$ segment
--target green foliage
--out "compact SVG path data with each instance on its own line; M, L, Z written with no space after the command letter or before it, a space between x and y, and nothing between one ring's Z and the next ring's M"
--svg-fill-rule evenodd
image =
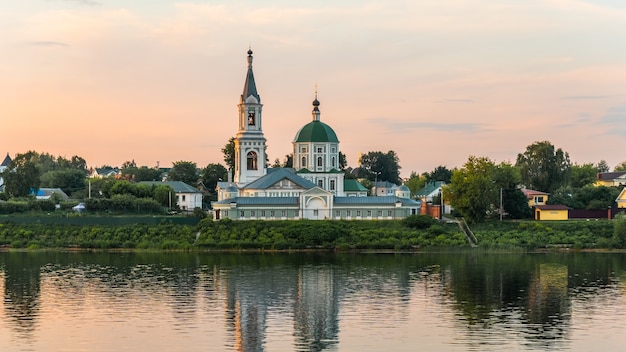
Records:
M228 169L233 170L235 169L235 137L231 137L228 141L228 142L221 150L224 156L224 161Z
M617 172L626 171L626 160L624 161L623 161L614 167L614 171Z
M360 177L365 177L371 181L387 181L396 184L401 184L400 173L399 158L394 151L391 150L386 153L380 152L382 151L370 152L362 155L360 160L361 168L366 174Z
M613 226L613 235L612 239L615 246L621 248L626 248L626 216L623 214L618 214L613 221L614 225Z
M403 225L409 228L418 229L426 229L434 225L437 221L433 218L429 216L425 215L411 215L401 220Z
M198 178L198 173L196 163L188 161L178 161L173 163L173 166L168 173L169 180L174 181L181 181L187 184L194 186L197 184Z
M494 205L499 203L499 189L494 183L492 178L495 168L495 164L488 158L484 157L478 158L471 155L462 168L454 171L451 182L448 186L443 188L444 193L443 197L448 200L453 207L471 222L479 222L484 220L487 216L489 211Z
M202 181L209 191L214 192L218 182L221 181L227 181L228 176L228 172L224 166L220 164L215 163L211 163L204 168L201 172L201 177Z
M426 175L426 182L437 181L441 181L445 183L445 184L449 184L451 181L452 176L453 172L446 167L441 165L439 166L438 166L432 171Z
M85 179L86 174L83 170L71 169L62 169L60 170L52 170L45 173L40 178L41 182L40 186L47 188L60 188L68 195L72 193L86 188Z
M557 189L565 185L570 169L570 162L568 153L562 151L560 148L555 150L555 147L548 141L536 142L528 146L525 152L518 154L516 164L521 173L521 183L531 189L551 193Z
M419 175L415 172L413 171L410 175L409 180L404 183L404 185L408 187L411 192L411 195L415 195L419 190L425 186L427 178Z
M568 180L568 186L569 186L575 189L583 187L589 185L593 185L596 180L597 174L599 172L598 168L591 163L581 165L575 164L571 166L570 170L570 174Z

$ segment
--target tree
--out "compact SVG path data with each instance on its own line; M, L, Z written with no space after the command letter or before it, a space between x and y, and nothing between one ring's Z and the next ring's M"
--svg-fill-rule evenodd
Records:
M550 193L565 185L570 167L570 162L568 153L562 151L560 148L555 150L554 146L548 141L536 142L528 146L525 152L518 154L516 165L520 169L521 175L521 182L529 188Z
M451 180L452 175L452 171L441 165L436 167L433 171L427 174L427 182L434 181L441 181L447 184L449 184Z
M285 158L282 167L288 168L292 168L293 166L293 154L291 153L286 155L285 154Z
M371 181L387 181L396 184L401 184L400 173L399 159L394 151L390 150L386 154L379 151L373 152L369 152L361 156L360 162L362 170L365 170L366 175L365 177Z
M526 197L518 187L521 179L520 170L514 166L507 162L502 162L493 169L493 182L501 197L498 202L494 204L493 208L498 210L497 214L499 215L499 209L501 205L504 213L506 213L508 218L516 219L529 218L532 214L531 210L528 205L528 201Z
M11 162L9 166L2 174L2 178L4 179L5 191L10 197L24 197L29 195L31 191L37 192L40 186L40 171L37 166L38 156L36 152L30 151L23 154L18 154Z
M609 172L610 170L610 169L607 162L604 160L599 160L601 161L596 164L596 168L600 173L603 172Z
M344 170L346 169L347 165L347 159L345 154L340 151L339 152L339 169L343 171Z
M450 184L443 188L444 198L448 200L452 206L471 222L479 222L485 219L493 205L499 203L499 188L493 181L493 176L495 165L493 161L486 157L480 157L470 156L462 168L454 171L451 180Z
M593 184L596 180L597 174L599 171L597 167L590 163L580 165L576 164L573 164L570 169L570 174L568 182L568 185L575 189L578 188Z
M408 187L411 192L412 196L425 186L426 182L426 178L419 175L414 171L412 171L410 175L408 180L403 184Z
M221 150L224 156L224 161L226 165L229 170L234 170L235 168L235 137L231 137L226 145Z
M78 169L60 169L62 170L49 171L40 176L40 187L57 188L61 188L65 193L69 195L77 191L83 190L86 188L85 181L85 172Z
M615 166L614 170L615 172L619 172L626 171L626 160L624 161Z
M220 164L215 163L211 163L201 170L201 177L202 181L206 187L214 193L216 187L218 182L222 181L226 181L228 177L228 172L224 166Z
M277 158L273 161L275 162L270 166L273 168L281 168L282 166L282 165L279 158Z
M198 176L196 163L188 161L178 161L173 163L173 166L170 170L168 174L169 180L174 181L181 181L185 183L190 185L195 186L198 180Z

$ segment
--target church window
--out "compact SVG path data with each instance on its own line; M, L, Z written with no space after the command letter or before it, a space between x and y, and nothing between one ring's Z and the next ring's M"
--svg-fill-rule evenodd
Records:
M319 212L316 208L314 211L313 209L313 214L314 216L318 216L319 214Z
M318 157L317 160L317 165L318 167L322 167L323 165L323 161L322 157Z
M275 216L275 211L273 210L270 211L270 216L273 217Z
M262 210L260 215L261 217L265 217L266 216L265 211L266 210Z
M346 214L349 218L351 215L351 210L347 210L346 213Z
M286 210L281 210L281 215L282 217L286 217Z
M303 153L307 153L307 148L308 147L304 146L301 148L301 152Z
M244 216L244 211L240 211L240 217L243 218Z
M323 188L323 180L318 180L318 186L321 188Z
M323 147L317 147L317 153L323 153Z
M257 170L257 155L254 151L250 151L247 155L247 169L250 170Z
M255 217L255 212L256 211L252 210L250 212L251 217Z
M372 214L371 210L368 210L367 212L367 216L370 217Z
M340 210L337 210L335 211L336 217L340 217Z
M335 190L335 180L330 180L330 190L333 191Z
M306 157L303 156L301 160L301 167L304 168L306 167Z
M356 216L360 217L361 216L361 212L362 211L358 210L357 209Z
M335 147L332 147L331 150L332 153L335 153L336 151Z
M335 167L336 166L335 163L336 160L334 156L333 156L331 160L332 167Z
M253 111L249 111L248 114L248 125L255 125L255 112Z

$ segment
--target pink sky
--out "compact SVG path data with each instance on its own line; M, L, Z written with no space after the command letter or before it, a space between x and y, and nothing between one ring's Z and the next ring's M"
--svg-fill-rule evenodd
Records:
M442 164L450 168L462 165L470 155L512 162L532 142L546 140L568 152L573 163L606 161L612 167L626 159L621 147L626 143L626 3L616 0L535 0L343 1L295 2L282 0L255 2L251 1L83 0L0 0L0 118L3 134L0 144L0 153L13 155L31 150L68 157L82 155L90 166L119 165L132 158L140 165L169 167L176 160L194 161L200 168L215 162L223 163L222 147L237 131L237 106L246 74L246 51L252 46L256 84L264 106L264 127L270 162L291 152L291 143L299 128L310 121L315 86L317 82L322 120L334 128L350 166L356 166L359 153L394 150L399 156L403 176L429 171Z

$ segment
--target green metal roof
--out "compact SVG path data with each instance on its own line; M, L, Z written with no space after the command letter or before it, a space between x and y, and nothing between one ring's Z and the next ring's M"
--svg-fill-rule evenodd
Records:
M316 185L310 181L298 176L292 168L275 168L269 173L269 168L267 174L252 182L245 187L247 189L266 189L272 186L277 183L283 179L287 179L300 187L305 189L309 189L315 187Z
M334 131L331 127L324 123L320 121L311 121L300 129L297 134L294 142L322 142L339 143L338 139Z
M441 181L435 181L433 182L429 182L422 188L416 192L416 196L418 197L423 196L427 196L438 188L445 184Z
M344 182L344 191L347 192L366 192L369 190L363 186L358 180L354 179L345 179Z
M198 189L185 183L181 181L168 181L164 182L156 181L142 181L138 184L157 185L165 185L169 186L177 193L202 193Z

